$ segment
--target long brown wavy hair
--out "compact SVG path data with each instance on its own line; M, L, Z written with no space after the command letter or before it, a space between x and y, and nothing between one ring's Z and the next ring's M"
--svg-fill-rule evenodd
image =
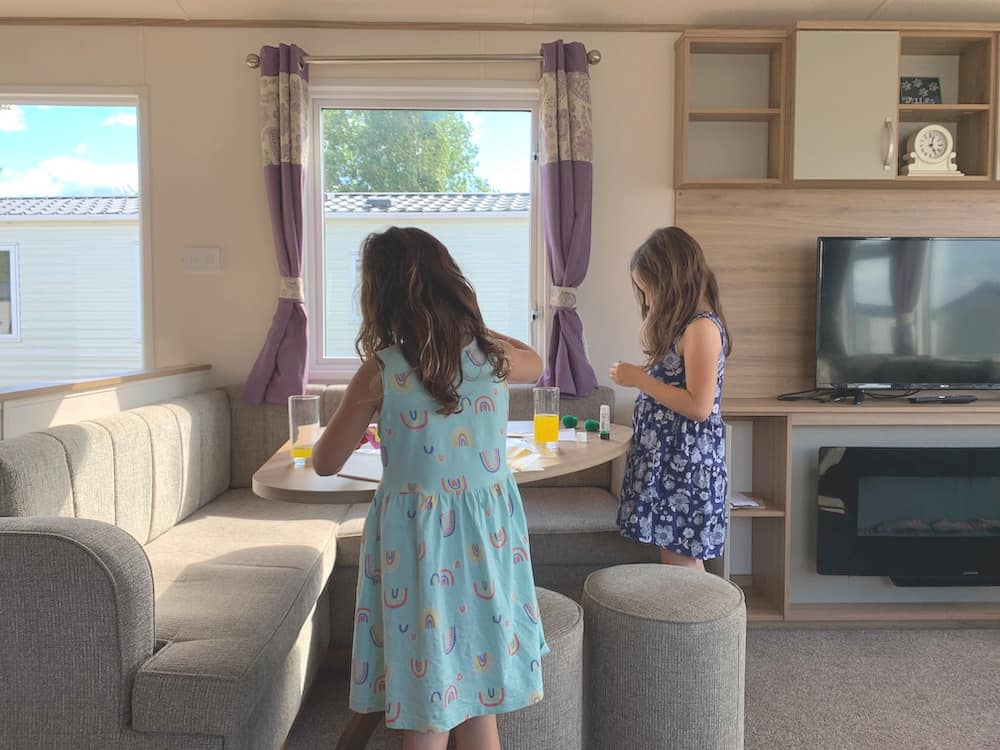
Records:
M732 337L722 309L716 277L709 267L701 247L693 237L679 227L668 227L655 230L633 255L630 264L632 276L638 276L651 291L652 301L648 300L633 280L633 287L639 302L642 319L641 344L647 359L646 366L650 367L665 358L671 347L681 336L704 299L721 321L726 332L725 355L732 352Z
M490 364L497 381L509 375L510 364L504 349L488 332L474 290L444 245L432 235L417 228L391 227L384 232L369 234L362 246L361 269L362 274L360 302L362 322L355 346L360 358L367 360L386 347L397 345L428 393L440 405L439 414L449 414L459 411L459 387L463 381L462 358L464 347L473 339Z

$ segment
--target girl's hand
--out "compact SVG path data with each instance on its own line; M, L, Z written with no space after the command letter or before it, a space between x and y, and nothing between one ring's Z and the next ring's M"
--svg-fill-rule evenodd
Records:
M622 362L615 362L610 369L609 374L612 381L616 384L625 387L638 387L642 380L643 375L645 374L642 368L634 364Z

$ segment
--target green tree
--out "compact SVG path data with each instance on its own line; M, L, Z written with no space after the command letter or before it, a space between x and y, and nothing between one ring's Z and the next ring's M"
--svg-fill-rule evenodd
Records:
M323 112L324 185L326 190L352 192L486 192L491 190L488 181L475 175L479 148L472 141L472 127L460 113L399 110L330 110Z

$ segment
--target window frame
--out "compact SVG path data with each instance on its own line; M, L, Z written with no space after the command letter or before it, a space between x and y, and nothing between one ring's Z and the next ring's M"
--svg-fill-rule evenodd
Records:
M19 343L21 339L20 330L19 257L19 244L15 242L2 242L0 246L0 252L10 252L10 294L11 316L11 334L0 333L0 344L7 343Z
M143 85L131 86L64 86L0 85L0 104L33 106L37 105L66 106L107 106L134 107L136 111L140 244L139 261L140 265L141 293L138 313L141 319L137 326L141 333L141 360L143 369L151 369L155 364L153 299L151 212L151 187L149 170L145 167L150 163L149 114L148 87ZM9 336L0 340L9 341Z
M315 137L311 138L309 161L310 176L306 183L303 269L310 337L309 382L335 384L347 383L360 365L359 357L325 357L323 351L325 337L323 252L324 222L322 180L322 110L327 109L407 109L473 111L528 111L531 116L531 156L529 225L529 291L532 345L543 357L548 323L544 301L548 297L549 284L538 205L539 168L538 157L539 86L534 82L436 82L432 84L366 81L331 84L312 84L310 94L310 128Z

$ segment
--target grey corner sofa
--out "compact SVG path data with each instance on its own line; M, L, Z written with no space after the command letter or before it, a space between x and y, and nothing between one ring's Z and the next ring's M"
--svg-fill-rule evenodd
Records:
M222 750L281 747L323 657L349 654L361 533L366 505L285 504L258 498L249 489L252 474L287 438L287 416L283 406L247 406L234 387L209 391L91 421L57 427L0 442L0 748L15 750L79 749ZM621 539L615 531L610 466L523 488L537 584L578 598L587 573L613 563L649 561L650 551ZM594 396L563 407L583 418L595 416L600 403L611 403L612 391L601 388ZM511 418L530 417L530 387L512 387ZM322 397L324 420L329 419L342 398L343 387L310 386Z

